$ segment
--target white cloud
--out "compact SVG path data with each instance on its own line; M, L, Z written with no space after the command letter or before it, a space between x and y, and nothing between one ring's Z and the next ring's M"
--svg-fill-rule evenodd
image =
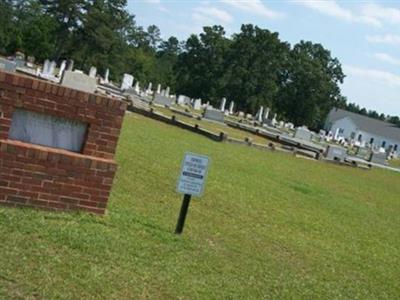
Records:
M357 77L366 80L372 80L378 83L382 83L389 86L396 87L400 87L400 76L396 74L380 70L362 68L354 66L348 65L343 65L343 69L345 74L351 76Z
M379 5L375 3L371 3L363 6L362 10L362 14L365 16L385 22L393 24L400 24L400 9L387 7Z
M247 12L265 17L272 19L280 18L284 16L284 14L280 12L273 10L269 8L264 4L263 4L261 0L222 0L220 1L244 12Z
M378 19L371 15L363 14L358 15L349 9L347 9L339 5L336 1L332 0L316 1L304 0L294 1L297 3L326 15L347 21L349 22L362 23L374 26L381 26L381 22Z
M367 41L373 43L391 44L396 45L400 45L400 35L391 34L388 34L384 35L372 35L366 36Z
M211 23L216 23L220 22L225 23L230 23L233 21L233 17L228 13L225 11L210 5L204 5L206 6L202 6L195 8L195 12L193 14L193 18L197 21L204 23L210 24Z
M377 59L383 62L385 62L394 65L400 66L400 59L398 58L396 58L386 53L375 53L374 56Z

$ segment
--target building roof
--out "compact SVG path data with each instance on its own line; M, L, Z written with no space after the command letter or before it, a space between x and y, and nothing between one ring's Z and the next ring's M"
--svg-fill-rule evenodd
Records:
M394 124L372 118L340 109L335 108L330 111L328 115L327 120L328 123L332 123L338 120L345 118L349 118L354 122L358 129L363 131L393 140L400 141L400 127Z

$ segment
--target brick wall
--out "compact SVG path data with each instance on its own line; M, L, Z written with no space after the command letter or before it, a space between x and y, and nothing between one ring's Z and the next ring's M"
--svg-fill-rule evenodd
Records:
M58 210L78 209L98 213L104 213L108 199L116 169L116 164L113 160L119 136L126 104L118 100L93 94L85 93L43 81L0 71L0 204L11 206L27 206ZM18 108L83 122L88 124L88 130L82 153L76 153L68 151L10 140L8 135L14 110Z

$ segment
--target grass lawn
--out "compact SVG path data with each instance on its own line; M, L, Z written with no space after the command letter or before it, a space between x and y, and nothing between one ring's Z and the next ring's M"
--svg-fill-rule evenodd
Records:
M254 142L265 145L271 143L271 140L254 134L250 132L248 132L230 127L224 124L221 124L217 122L211 122L204 119L200 120L193 118L187 117L176 113L164 107L154 106L154 110L163 114L167 116L171 116L175 115L176 119L193 125L197 123L200 127L218 134L222 132L226 133L230 137L238 139L243 140L247 137L252 139Z
M389 165L396 168L400 168L400 159L391 159L393 160L389 160Z
M119 167L106 216L102 217L73 213L52 213L26 209L0 208L0 299L291 299L295 298L310 299L400 299L400 173L375 169L368 171L295 158L286 154L261 151L250 147L213 142L201 136L134 114L128 114L125 119L117 156ZM209 155L212 161L204 197L192 200L183 236L173 235L182 197L174 192L181 161L185 150Z

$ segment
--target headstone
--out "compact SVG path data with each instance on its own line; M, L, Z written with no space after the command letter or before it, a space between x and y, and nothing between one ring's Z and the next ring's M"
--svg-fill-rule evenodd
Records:
M312 132L307 129L308 128L301 127L296 128L296 129L294 137L298 139L309 141L311 141L312 136Z
M201 100L202 99L197 99L194 101L193 108L195 110L201 110L202 105Z
M148 92L152 92L152 82L150 82L147 89Z
M283 121L279 121L279 125L277 125L281 128L284 128L285 124L285 122Z
M104 82L107 83L109 83L109 68L107 68L105 72L104 78Z
M205 109L204 118L210 120L220 122L224 122L224 112L223 112L220 110L213 109L209 108Z
M170 87L168 86L165 91L165 96L168 97L170 96Z
M61 78L65 69L66 69L66 64L67 64L66 60L63 60L61 63L59 70L58 77Z
M97 68L93 66L90 68L89 75L90 77L95 78L97 74Z
M128 74L124 74L123 76L122 85L121 83L121 88L122 90L126 90L132 87L133 81L134 81L134 77L132 75Z
M224 98L226 97L222 98L222 100L220 108L221 112L225 112L226 98Z
M68 60L67 61L67 65L66 70L69 71L73 71L74 67L74 60L70 59Z
M275 126L277 123L277 114L275 113L273 118L271 122L272 126Z
M328 147L325 155L326 159L330 160L339 161L343 162L345 160L346 156L346 149L342 147L333 145L329 145Z
M157 85L157 89L156 93L159 94L161 93L161 84L159 84Z
M234 101L231 101L230 103L229 110L229 114L232 115L234 114Z
M16 63L13 62L6 59L4 59L0 58L0 69L4 70L8 72L15 72L16 70Z
M153 104L156 104L169 107L172 105L172 99L168 97L159 94L155 94L153 100Z
M258 122L262 123L263 121L263 113L264 109L263 106L260 106L259 110L256 115L256 118Z
M377 164L386 165L387 163L387 155L385 151L385 153L377 152L372 152L371 159L370 157L370 162L377 163Z
M190 104L191 100L190 98L184 95L179 95L177 100L177 104L180 105Z
M140 85L139 81L136 81L134 88L135 91L138 95L140 92Z
M55 69L56 67L56 63L55 61L51 61L49 67L48 75L53 76L54 74Z
M69 71L65 71L62 78L61 83L62 86L68 87L74 89L83 91L89 93L93 93L95 92L97 88L97 84L96 79L85 74L77 72Z
M49 75L50 69L50 63L51 63L47 58L44 62L43 68L42 70L42 74L47 75Z
M246 119L252 120L253 118L254 117L250 114L246 114Z
M240 111L238 113L238 117L243 118L244 118L245 114L244 112Z
M269 115L270 109L268 106L265 111L264 118L264 120L262 121L267 122Z

